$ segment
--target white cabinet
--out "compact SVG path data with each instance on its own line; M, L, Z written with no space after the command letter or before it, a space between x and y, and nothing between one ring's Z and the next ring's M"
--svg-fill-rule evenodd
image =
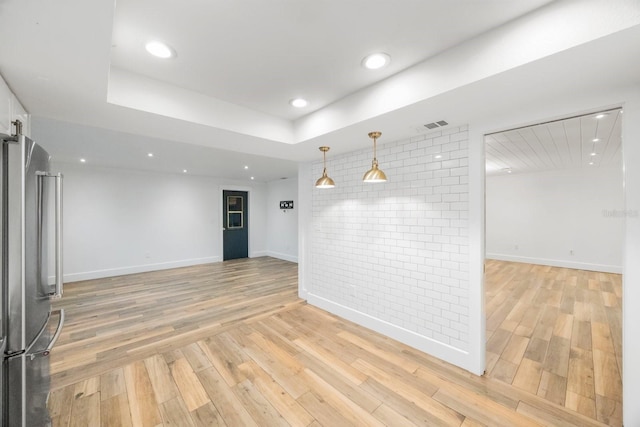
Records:
M12 109L11 105L12 101L12 93L7 85L4 80L0 76L0 133L8 134L12 133L11 125L12 115Z

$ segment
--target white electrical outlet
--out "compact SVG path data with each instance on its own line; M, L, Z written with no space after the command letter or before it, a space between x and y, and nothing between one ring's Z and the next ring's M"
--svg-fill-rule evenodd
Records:
M570 255L574 255L574 250L572 249L570 249L569 252Z

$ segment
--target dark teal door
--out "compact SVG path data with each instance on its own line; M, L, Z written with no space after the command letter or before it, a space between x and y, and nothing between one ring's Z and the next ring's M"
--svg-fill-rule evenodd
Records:
M243 191L237 191L223 190L223 260L228 260L248 257L248 193Z

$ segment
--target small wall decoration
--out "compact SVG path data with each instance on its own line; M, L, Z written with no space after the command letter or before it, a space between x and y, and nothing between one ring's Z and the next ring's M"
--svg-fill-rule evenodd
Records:
M294 207L294 202L292 201L280 201L280 209L293 209Z

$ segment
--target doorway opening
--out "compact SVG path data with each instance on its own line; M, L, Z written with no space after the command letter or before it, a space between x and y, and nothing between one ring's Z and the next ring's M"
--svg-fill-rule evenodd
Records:
M223 198L222 202L223 208L223 261L248 257L248 229L249 225L248 220L248 191L223 190Z
M602 422L622 425L622 257L624 232L621 110L618 108L485 135L486 170L485 183L485 253L486 375Z

